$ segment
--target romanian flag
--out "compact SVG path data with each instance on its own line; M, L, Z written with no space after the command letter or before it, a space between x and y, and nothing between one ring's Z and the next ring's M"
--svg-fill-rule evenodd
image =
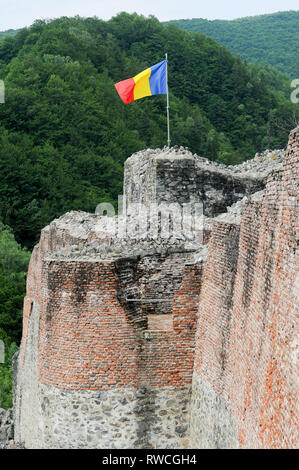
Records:
M145 70L134 77L119 82L115 84L116 89L120 97L126 104L144 97L160 94L167 94L167 68L166 59L160 62Z

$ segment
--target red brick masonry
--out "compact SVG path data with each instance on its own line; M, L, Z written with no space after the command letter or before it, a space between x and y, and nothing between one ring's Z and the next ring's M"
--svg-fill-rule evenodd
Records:
M81 259L50 258L61 247L80 243L73 235L55 229L55 223L44 230L39 245L34 250L29 269L23 319L23 336L19 364L22 369L31 315L34 308L39 309L38 362L39 381L43 384L61 389L84 390L108 390L124 387L144 387L182 386L191 384L193 372L219 400L232 420L240 447L251 448L298 447L298 415L296 405L298 366L296 351L299 342L296 321L298 314L298 267L299 127L291 133L283 169L270 174L263 198L254 198L245 205L240 226L229 222L216 222L210 236L208 257L204 265L185 264L181 286L174 296L171 315L159 322L154 314L147 324L136 321L136 310L119 301L119 282L116 263L112 261L88 261ZM193 428L195 445L201 446L201 437L196 436L198 427ZM215 417L215 434L221 423Z
M203 272L203 281L199 307L199 317L197 330L195 370L228 405L238 434L239 446L247 448L285 448L298 446L298 411L296 398L297 392L298 362L296 358L296 346L298 352L298 304L299 290L298 267L298 245L299 149L299 127L290 136L287 155L281 172L274 172L269 176L263 200L248 203L244 211L239 234L237 228L230 224L220 223L215 226L211 236L208 259Z
M197 268L190 266L185 267L184 281L174 300L173 315L173 329L165 331L138 330L128 314L120 305L117 298L115 266L113 262L45 261L43 267L41 289L41 304L39 346L39 373L41 383L61 388L97 390L117 387L146 385L155 386L179 386L191 383L194 358L194 339L199 277ZM24 315L24 326L27 321Z

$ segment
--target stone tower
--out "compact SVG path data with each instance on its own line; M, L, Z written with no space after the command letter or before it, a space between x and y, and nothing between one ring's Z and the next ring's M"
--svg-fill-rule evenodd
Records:
M292 321L296 304L294 268L294 226L298 180L298 128L292 135L285 161L280 154L259 156L247 163L229 168L198 157L183 149L168 149L139 152L128 159L125 165L124 193L128 209L138 202L148 206L152 203L162 204L204 202L204 236L190 241L173 232L168 239L152 238L144 226L145 236L140 238L111 236L110 226L120 222L121 216L107 218L81 212L71 212L54 221L42 231L39 244L34 248L29 268L23 320L23 335L15 377L14 403L15 441L27 448L160 448L270 446L274 447L283 442L294 447L290 437L279 437L276 429L269 425L269 377L280 379L281 371L271 361L271 350L284 355L284 365L290 368L290 345L282 353L277 332L283 332L287 317ZM258 413L250 388L255 372L260 377L254 393L263 397ZM276 402L278 429L287 429L288 417ZM289 376L286 382L281 382L280 395L291 397L294 376ZM278 277L288 294L286 303L279 289ZM140 223L139 216L131 212L128 224ZM271 393L277 393L277 382L271 386ZM264 243L270 254L262 255ZM290 342L294 345L294 335L290 333ZM253 375L247 374L252 365ZM249 410L244 416L244 405Z

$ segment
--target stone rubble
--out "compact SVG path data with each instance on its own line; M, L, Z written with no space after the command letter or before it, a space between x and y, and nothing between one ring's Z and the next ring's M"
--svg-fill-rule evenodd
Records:
M106 221L104 217L98 218L94 215L78 211L73 211L66 214L53 222L51 226L65 231L69 230L73 235L72 226L80 227L80 232L75 233L78 239L78 243L63 248L51 254L48 258L77 259L105 259L109 260L113 259L126 258L149 255L155 253L160 254L164 254L181 251L193 251L197 249L201 246L201 240L191 240L183 236L182 232L173 232L169 238L162 238L158 236L155 238L148 234L145 226L141 224L138 233L138 239L134 238L123 238L111 235L107 227ZM139 216L128 216L128 226L138 225L141 222ZM210 227L208 218L202 215L202 223L198 225L204 227ZM94 232L92 241L88 235L90 229ZM117 225L120 217L116 216L114 220Z
M4 449L8 448L13 445L14 441L13 442L14 436L13 410L11 409L5 410L5 409L0 408L0 449Z
M203 232L210 232L215 221L229 220L240 223L242 208L249 197L245 197L233 204L217 217L209 217L202 215L199 225L200 230L192 240L185 236L180 229L179 233L174 229L169 238L163 238L160 233L154 236L148 231L147 222L139 214L131 213L128 207L125 230L132 231L131 234L122 230L124 217L120 215L109 217L86 213L81 211L72 211L53 221L45 230L59 231L75 242L50 254L49 258L97 260L101 259L114 260L148 255L156 253L165 254L173 252L201 250ZM179 158L181 162L192 159L203 168L209 167L209 173L215 171L228 177L233 174L251 179L266 179L267 175L281 166L285 154L285 150L267 150L261 153L257 153L254 158L236 166L226 166L191 153L188 148L175 146L170 148L166 147L162 149L148 149L137 152L127 159L128 167L133 168L137 165L147 165L148 156L168 162ZM220 197L218 188L209 187L209 196L216 201ZM137 236L132 230L132 226L137 228ZM191 193L197 188L191 187Z
M249 175L253 177L259 177L267 175L271 171L280 167L285 156L285 149L266 150L260 153L256 153L254 157L237 165L225 165L194 154L186 147L174 146L170 148L166 147L154 149L150 149L142 150L133 154L127 161L135 160L139 160L140 157L145 159L150 156L160 159L166 158L173 159L177 158L184 159L195 159L199 165L208 167L209 171L214 170L212 169L222 170L227 173Z

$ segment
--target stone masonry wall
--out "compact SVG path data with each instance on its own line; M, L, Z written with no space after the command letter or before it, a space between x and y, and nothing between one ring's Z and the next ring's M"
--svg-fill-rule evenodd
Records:
M185 252L179 253L161 254L154 254L141 257L128 258L119 260L115 263L118 287L118 298L122 306L126 309L131 312L132 321L139 322L145 322L145 327L147 324L148 315L155 314L171 314L174 296L181 284L185 263L191 255Z
M269 158L262 164L257 159L234 167L227 167L197 156L184 149L173 148L142 151L133 155L125 163L124 186L128 211L133 203L142 203L146 205L153 203L165 203L169 204L176 203L180 205L191 202L199 202L203 204L203 213L209 217L214 217L219 214L226 211L226 208L239 200L264 188L267 175L272 168L280 167L281 161L281 154L279 150L273 159Z
M146 323L138 322L130 309L122 307L119 298L119 274L117 270L118 261L89 261L77 259L69 260L44 255L40 266L30 269L24 319L25 325L19 362L15 404L16 441L27 448L126 447L186 447L194 351L194 339L197 304L194 300L198 294L201 270L197 266L184 267L184 256L171 253L170 257L182 263L180 278L173 300L173 312L169 312L172 319L165 329L165 324L156 321L154 330L148 327ZM40 257L37 249L33 255L31 267ZM37 284L32 292L32 272ZM28 297L30 293L35 295L35 301ZM194 288L186 289L186 283ZM186 307L190 298L190 308ZM158 319L165 316L157 314Z
M203 281L199 305L199 313L196 338L196 349L191 408L191 446L202 448L293 448L298 446L297 422L298 418L296 396L298 392L297 380L298 370L297 352L298 348L298 331L297 324L299 291L298 278L298 253L299 127L291 133L286 157L282 169L273 172L269 175L264 195L248 201L244 208L239 232L229 220L216 223L211 235L208 258L203 272Z
M240 200L227 215L212 219L204 217L203 238L190 242L173 233L171 239L151 238L141 218L132 211L130 223L141 224L145 237L113 237L108 227L121 222L121 217L107 218L81 212L71 212L54 221L42 231L40 242L33 252L29 268L23 320L23 337L17 362L14 395L15 443L26 448L124 448L263 447L296 447L294 391L294 352L299 339L295 334L294 314L298 304L298 280L295 275L298 181L298 129L292 135L282 171L282 155L258 156L251 162L229 168L209 162L183 149L148 150L134 155L126 161L124 191L129 208L134 204L203 202L205 214L212 217L226 210L227 206ZM264 195L249 196L264 187L268 175L268 180Z

